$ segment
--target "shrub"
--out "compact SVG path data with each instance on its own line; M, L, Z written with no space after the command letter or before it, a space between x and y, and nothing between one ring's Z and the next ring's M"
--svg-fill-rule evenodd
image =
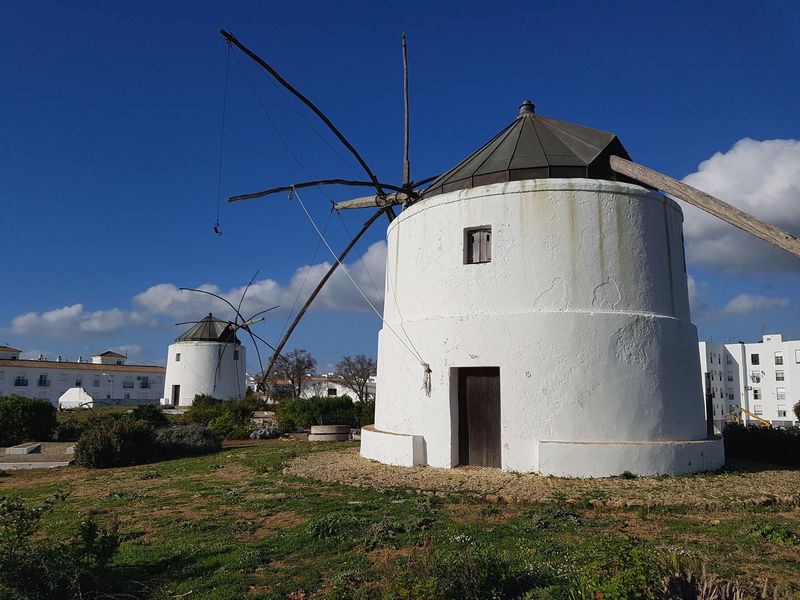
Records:
M316 425L330 425L335 424L358 425L353 401L347 396L322 397L316 396L311 398L302 398L286 402L278 407L276 417L279 425L286 429L294 429L298 427L306 428Z
M232 412L225 412L209 422L208 428L221 438L226 440L239 439L248 439L254 427L254 425L250 417L243 418Z
M134 419L144 421L149 423L155 427L163 427L169 425L169 421L161 406L156 404L139 405L132 409L130 416Z
M55 502L63 500L64 496L57 496L36 506L29 506L29 502L14 498L0 498L0 597L14 599L61 600L101 596L110 590L112 580L108 575L108 564L117 552L120 544L120 539L114 527L107 530L99 527L91 516L79 524L73 539L65 543L58 543L41 536L39 532L42 517L50 511Z
M147 462L156 456L155 429L147 423L126 416L118 419L108 419L97 421L90 425L81 437L75 449L75 460L80 466L99 468L128 465Z
M156 444L162 456L168 457L191 456L204 454L221 450L222 445L220 438L216 433L206 426L198 424L189 424L160 430L156 436Z
M762 427L752 425L746 426L739 424L727 424L723 431L726 457L740 458L782 465L800 466L800 428L795 427L783 429Z
M375 399L370 398L360 402L354 403L355 421L354 425L358 427L363 427L374 423L375 417Z
M205 395L197 395L191 408L183 416L183 422L205 424L223 439L247 439L255 427L252 421L252 413L260 406L256 400L236 400L224 401Z
M45 400L27 398L15 395L9 396L0 396L0 446L11 446L27 441L45 441L51 439L52 433L56 426L56 409L49 401Z

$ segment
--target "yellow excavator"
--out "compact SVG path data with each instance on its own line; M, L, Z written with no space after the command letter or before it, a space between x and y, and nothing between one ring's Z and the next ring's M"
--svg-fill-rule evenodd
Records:
M768 421L747 410L743 408L739 408L739 412L735 413L735 417L737 422L742 422L742 415L745 414L759 422L759 424L770 429L773 425Z

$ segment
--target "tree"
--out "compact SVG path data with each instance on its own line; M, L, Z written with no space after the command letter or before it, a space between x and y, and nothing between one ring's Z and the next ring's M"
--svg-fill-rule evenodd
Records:
M282 355L276 364L275 375L278 379L283 379L288 380L291 386L291 392L294 399L301 397L302 385L308 374L315 371L317 365L316 361L310 353L304 349L299 348Z
M346 356L342 358L336 366L336 373L341 378L343 385L354 392L360 402L364 402L368 399L367 388L368 383L371 377L377 374L377 365L375 360L362 354L359 354L354 357Z

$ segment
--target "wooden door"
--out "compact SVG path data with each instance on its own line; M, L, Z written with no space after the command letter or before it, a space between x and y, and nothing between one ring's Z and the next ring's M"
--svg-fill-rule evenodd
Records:
M180 385L173 385L172 388L172 403L175 407L179 405L180 390Z
M501 467L500 420L500 372L498 367L459 368L458 386L459 408L459 462L463 465L474 465L496 467Z

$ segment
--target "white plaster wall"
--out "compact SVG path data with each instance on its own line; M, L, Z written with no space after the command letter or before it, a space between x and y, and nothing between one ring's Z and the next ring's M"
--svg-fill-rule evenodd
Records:
M246 390L245 374L246 356L244 346L214 342L192 341L182 341L169 345L163 403L168 404L172 402L172 385L180 385L179 406L190 406L197 394L207 394L223 400L244 398ZM234 360L234 351L238 351L238 360ZM180 361L175 359L180 352Z
M385 325L379 335L376 430L423 436L426 464L443 467L457 465L457 367L500 367L502 467L510 470L535 471L539 469L539 441L627 442L705 439L705 425L696 329L689 320L688 294L681 237L682 214L675 201L632 184L580 179L540 179L489 185L436 196L408 208L389 226ZM464 228L492 226L492 262L484 264L463 265ZM428 398L422 390L423 371L418 361L388 328L410 341L432 368L432 394Z
M21 361L15 360L13 366L0 365L0 395L15 394L27 397L48 400L57 407L60 398L68 389L78 386L85 388L96 400L108 402L109 398L117 404L124 405L129 404L158 403L164 392L164 371L140 370L134 365L126 366L121 369L115 365L96 365L96 368L69 368L72 363L49 361ZM15 386L16 377L22 377L28 380L28 386ZM38 382L40 375L47 375L49 386L39 386ZM147 377L150 383L149 388L141 389L141 380L136 377ZM133 381L133 388L124 388L125 381ZM129 398L125 399L127 393Z

